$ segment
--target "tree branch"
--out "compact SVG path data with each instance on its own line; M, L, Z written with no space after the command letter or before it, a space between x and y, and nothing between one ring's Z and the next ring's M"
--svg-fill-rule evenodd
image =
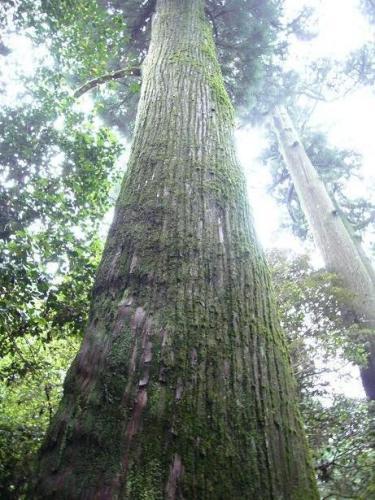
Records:
M283 170L279 176L277 178L267 190L270 193L281 183L285 181L286 179L290 178L289 172L287 170Z
M219 12L215 14L212 16L216 19L231 12L233 12L234 9L224 9L222 10L217 11Z
M103 75L88 82L79 88L74 92L74 97L78 98L90 90L108 81L124 78L126 76L140 76L141 72L140 68L136 67L131 68L123 69L107 74Z

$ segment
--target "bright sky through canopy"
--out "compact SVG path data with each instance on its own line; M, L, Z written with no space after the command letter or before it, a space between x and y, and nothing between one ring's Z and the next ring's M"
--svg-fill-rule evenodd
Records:
M311 21L311 28L318 35L310 41L291 40L290 56L286 63L286 67L301 72L314 59L325 57L342 58L372 39L374 35L364 16L360 12L358 0L307 0L303 3L299 0L286 0L285 16L292 20L304 5L312 6L316 11ZM373 138L373 120L375 105L375 98L371 89L361 89L348 95L343 99L328 103L319 103L310 120L310 124L326 132L333 145L353 148L363 155L363 165L362 172L366 182L359 181L351 184L351 189L368 198L372 196L375 183L373 171L373 160L375 156L375 142ZM306 247L288 231L280 229L285 212L266 191L271 179L268 169L257 160L266 144L264 128L245 128L237 131L236 136L239 156L246 173L250 203L253 208L256 227L263 246L267 248L277 247L302 252L306 251ZM17 72L31 75L39 60L48 58L48 50L44 47L35 48L27 38L13 36L6 41L13 53L7 57L6 66L3 70L13 82L7 89L7 101L15 100L21 89L17 81ZM88 93L81 98L78 106L87 110L91 109L93 102ZM361 387L359 383L344 390L354 396L361 394ZM321 260L315 250L315 265L323 265ZM57 172L59 159L55 158ZM311 241L308 246L313 249Z
M286 5L286 16L293 18L304 4L316 8L312 27L317 36L309 41L295 40L291 47L287 68L302 71L312 60L324 57L332 57L340 60L367 42L373 40L374 34L359 9L359 2L355 0L310 0L303 2L296 0L287 0ZM374 124L375 97L371 88L356 90L342 99L331 102L319 103L310 120L311 125L326 132L331 143L336 146L351 148L362 154L363 162L361 172L363 180L351 181L350 190L358 196L362 196L368 199L374 198L375 177L373 167L375 155L375 142L373 138ZM237 130L237 140L238 152L247 177L249 195L254 214L255 224L264 248L276 247L303 253L308 249L313 251L313 263L318 266L324 265L312 242L304 245L288 231L280 227L286 211L284 207L280 207L266 191L272 178L266 168L257 160L266 144L264 130L260 129ZM329 380L334 383L336 389L341 390L349 397L363 397L363 390L358 376L354 379L346 379L341 372L330 374ZM374 242L370 234L364 238L367 246ZM350 371L358 374L358 369L353 367Z
M371 336L375 327L375 277L363 251L375 262L375 125L375 0L7 0L0 0L0 91L3 107L0 114L0 245L0 339L0 498L27 496L26 482L37 483L32 457L49 425L39 472L40 485L67 488L66 498L76 498L88 491L130 497L144 494L165 497L176 468L193 493L229 499L244 496L260 479L252 497L278 494L288 499L295 489L295 478L317 479L319 491L314 498L372 498L374 454L369 406L375 397L375 357ZM311 472L303 472L305 444L311 448ZM229 462L220 449L224 442L234 473L221 477ZM123 429L122 440L112 439L113 428ZM192 456L184 454L191 440L196 441ZM241 485L233 496L231 477ZM298 426L306 436L298 447ZM77 480L59 481L78 471ZM175 498L186 492L176 484ZM290 471L290 489L282 490ZM53 424L51 419L65 391ZM308 487L301 496L310 498Z

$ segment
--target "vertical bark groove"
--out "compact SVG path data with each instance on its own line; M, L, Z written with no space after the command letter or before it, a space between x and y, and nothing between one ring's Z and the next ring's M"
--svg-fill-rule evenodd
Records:
M235 154L233 142L233 110L226 93L216 56L211 30L204 16L204 0L158 0L152 27L152 40L143 70L143 81L131 156L94 289L90 319L84 343L66 378L64 398L42 449L37 495L43 498L132 499L318 499L295 399L295 390L286 347L279 330L267 267L253 232L243 178Z

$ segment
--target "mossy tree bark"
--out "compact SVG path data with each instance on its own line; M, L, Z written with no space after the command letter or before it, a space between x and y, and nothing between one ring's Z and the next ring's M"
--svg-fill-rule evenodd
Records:
M293 182L302 208L310 227L317 247L321 253L328 271L335 272L350 294L345 305L348 311L347 319L349 326L356 322L365 331L364 340L368 356L367 366L361 368L361 377L366 394L370 400L375 400L375 274L371 264L364 253L358 242L354 241L349 229L332 200L325 186L307 155L285 107L281 106L275 108L272 118L273 127L284 160Z
M298 412L286 346L279 330L267 267L252 230L243 180L233 147L233 109L225 91L210 28L204 16L204 0L158 0L152 28L152 40L143 69L143 81L132 153L94 289L89 323L83 345L67 376L62 403L47 436L41 454L36 497L67 499L257 499L316 499L317 495Z

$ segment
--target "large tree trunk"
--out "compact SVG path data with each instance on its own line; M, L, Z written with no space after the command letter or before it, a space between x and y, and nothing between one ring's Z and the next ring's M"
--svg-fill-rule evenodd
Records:
M365 336L365 344L368 354L368 361L367 366L361 368L361 377L365 391L369 399L375 400L375 341L374 337L375 319L375 275L372 267L359 244L354 240L328 193L326 188L308 157L301 142L285 107L280 106L275 109L272 122L282 155L295 187L301 206L310 226L315 242L323 257L326 266L329 271L336 273L350 294L346 307L348 311L348 320L352 325L355 321L362 329L369 331Z
M232 137L233 110L225 90L209 26L204 17L204 0L158 0L149 52L143 67L143 83L130 162L94 288L89 326L80 351L67 376L63 401L46 438L42 452L36 497L66 499L262 499L313 499L318 498L298 413L287 350L279 329L266 264L257 244L250 221L244 182L235 155Z

